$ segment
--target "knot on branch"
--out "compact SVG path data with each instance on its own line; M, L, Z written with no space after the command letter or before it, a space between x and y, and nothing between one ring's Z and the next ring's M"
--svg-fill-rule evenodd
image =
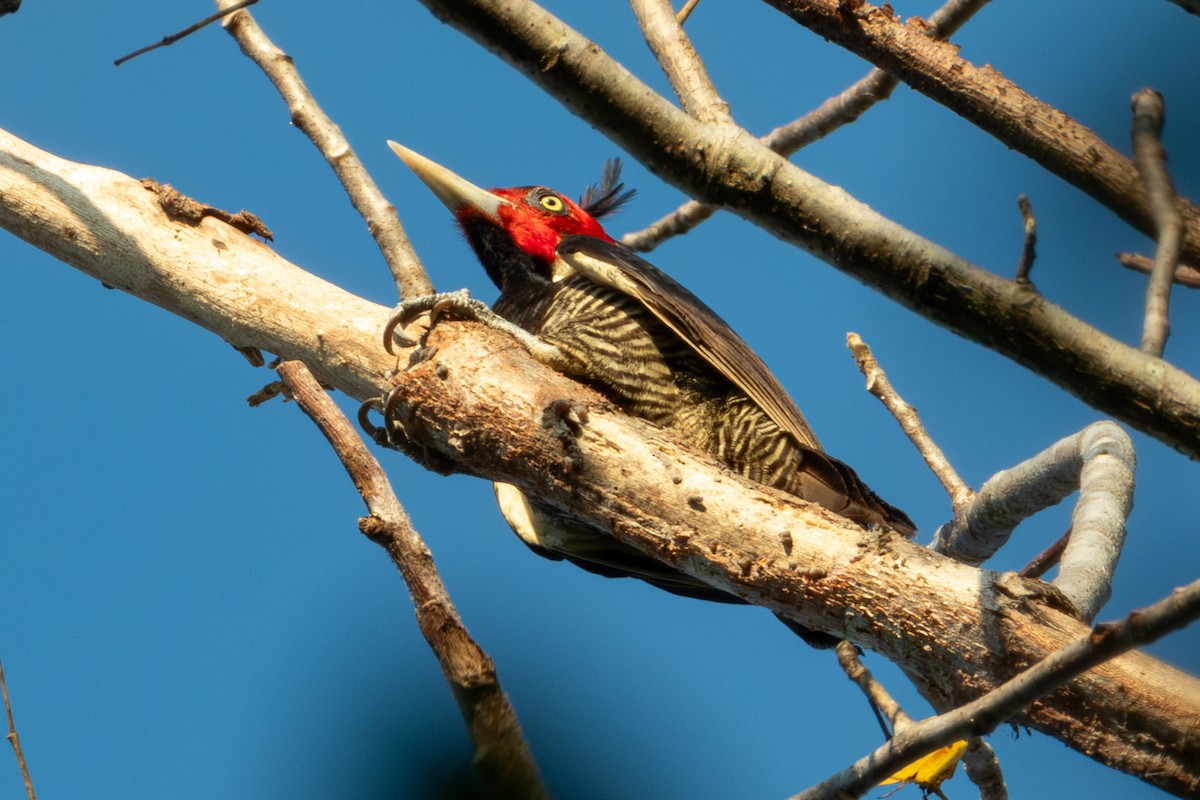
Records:
M213 217L232 226L243 233L257 235L267 241L273 241L273 233L257 215L245 210L233 213L202 203L179 192L170 185L159 182L151 178L144 178L141 182L143 187L157 195L160 207L172 219L197 224L206 216Z

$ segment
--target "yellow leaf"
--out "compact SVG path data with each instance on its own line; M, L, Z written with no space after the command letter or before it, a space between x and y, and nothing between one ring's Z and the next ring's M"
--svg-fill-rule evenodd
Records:
M959 761L968 744L966 740L960 740L936 750L903 768L884 781L880 785L895 783L915 783L926 791L937 791L943 781L953 776Z

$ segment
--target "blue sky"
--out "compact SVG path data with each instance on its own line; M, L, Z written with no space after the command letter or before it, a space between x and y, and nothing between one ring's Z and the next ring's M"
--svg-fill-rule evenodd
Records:
M0 235L7 362L0 411L4 479L0 507L0 655L38 794L47 798L434 798L466 768L471 754L456 708L416 628L402 582L381 550L356 533L361 501L314 428L291 404L249 409L243 399L270 380L211 334L90 279L7 235ZM482 481L435 476L386 451L380 455L473 633L495 659L551 788L560 798L784 797L821 778L879 743L868 709L828 656L806 649L765 611L700 603L536 558L505 528ZM34 2L0 22L0 126L58 155L164 181L208 204L257 212L275 232L277 251L313 272L380 303L396 299L387 270L323 161L295 129L269 83L217 27L116 69L111 60L209 13L209 4ZM1019 367L914 316L812 258L725 214L651 255L737 328L793 393L827 448L916 520L925 540L950 514L944 494L863 383L843 345L848 329L862 334L964 477L973 485L1097 419L1099 414ZM484 185L545 183L576 194L619 149L417 3L265 2L254 13L299 69L391 199L439 288L495 295L442 207L384 147L393 137ZM1041 227L1034 279L1043 294L1122 340L1137 342L1144 280L1116 266L1112 253L1151 245L1089 199L930 101L904 88L853 126L797 154L796 163L917 232L1005 276L1021 250L1016 195L1029 194ZM1129 94L1149 84L1167 96L1167 147L1177 186L1194 198L1199 181L1196 41L1200 22L1169 3L1013 3L986 8L957 38L967 59L994 67L1128 152ZM738 121L757 134L799 115L860 77L868 66L759 4L705 1L687 26ZM1139 480L1130 536L1104 618L1118 616L1196 577L1200 546L1194 506L1200 466L1138 434ZM992 736L1014 796L1162 796L1162 792L1098 766L1051 738L1001 729ZM548 6L660 90L667 91L624 3L559 3ZM653 221L683 199L634 162L626 167L639 199L608 226L617 234ZM1200 371L1198 298L1176 292L1167 357L1194 374ZM1026 523L991 567L1016 568L1064 531L1064 508ZM1200 669L1195 628L1148 648L1193 673ZM918 717L926 709L878 657L867 660ZM8 753L0 756L0 798L24 796ZM962 776L945 786L951 798L974 796ZM928 13L934 5L899 2L902 15Z

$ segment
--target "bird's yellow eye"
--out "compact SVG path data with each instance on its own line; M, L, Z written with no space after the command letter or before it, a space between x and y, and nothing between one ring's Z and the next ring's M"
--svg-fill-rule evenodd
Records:
M538 202L543 209L553 213L561 213L565 208L565 204L561 197L553 194L546 194L540 198Z

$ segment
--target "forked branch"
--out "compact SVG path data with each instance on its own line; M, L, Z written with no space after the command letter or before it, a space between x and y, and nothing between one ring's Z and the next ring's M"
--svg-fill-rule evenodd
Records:
M812 800L861 795L902 766L955 740L984 735L1031 703L1072 678L1133 648L1153 641L1194 621L1200 614L1200 579L1147 607L1133 611L1121 620L1096 625L1088 635L1080 637L1006 683L981 697L952 711L910 725L890 740L840 773L795 796L791 800Z
M889 98L899 81L884 70L875 68L844 90L801 117L776 128L760 139L765 145L785 157L854 121L877 103ZM639 231L627 233L620 239L625 245L640 251L652 250L668 238L686 233L710 217L717 210L715 206L690 199L674 211ZM949 0L928 18L928 34L936 38L948 38L990 0Z
M305 361L322 382L363 401L397 389L414 413L408 427L416 441L459 471L514 484L536 498L696 578L810 627L838 633L922 675L931 691L970 700L1086 630L1044 583L968 567L887 532L874 531L724 472L651 425L618 414L589 389L536 363L508 337L478 325L445 321L434 328L419 358L411 349L400 352L404 380L395 381L397 358L384 352L379 338L390 312L318 279L212 216L193 222L173 220L139 181L106 169L67 162L0 132L0 225L97 279L168 309L234 343ZM1180 794L1200 789L1200 744L1187 731L1188 720L1200 717L1200 681L1140 653L1129 653L1077 677L1067 689L1047 696L1021 714L1023 722L1083 749L1104 762ZM542 425L548 405L565 398L588 413L567 475L561 439ZM1123 718L1114 708L1132 703L1140 707L1137 718Z

